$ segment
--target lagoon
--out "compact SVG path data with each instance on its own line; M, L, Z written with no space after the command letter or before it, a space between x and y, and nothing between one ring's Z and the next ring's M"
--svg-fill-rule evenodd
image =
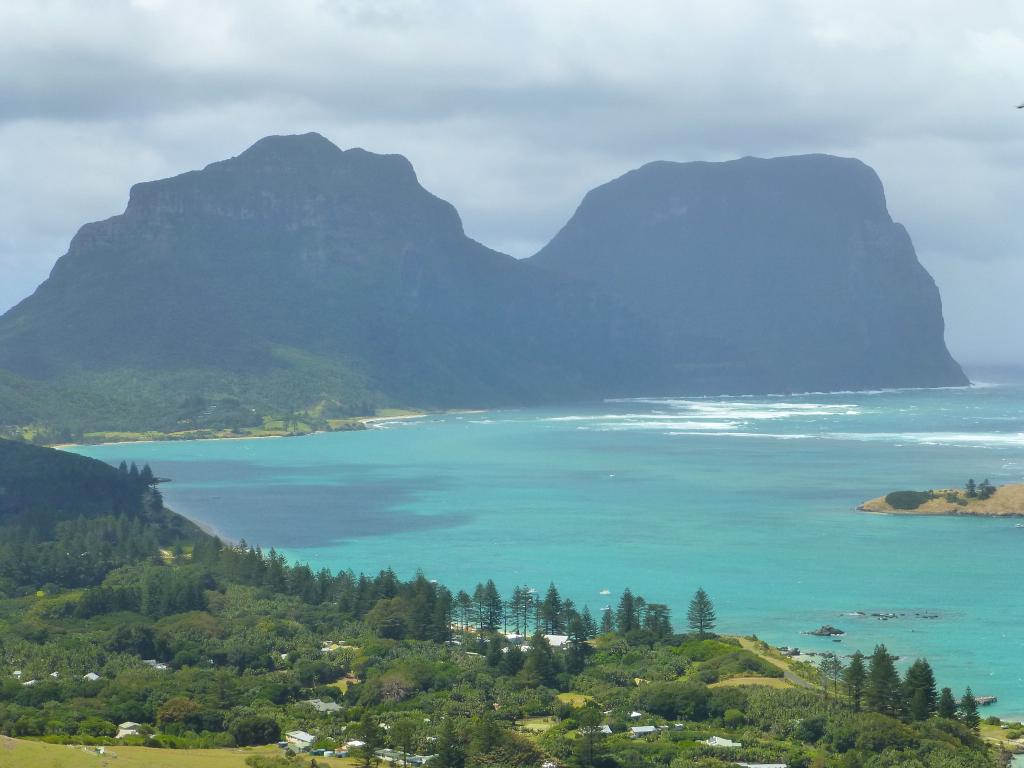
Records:
M490 577L507 593L517 583L543 590L549 582L596 614L625 587L671 607L678 627L694 589L702 585L716 602L720 631L758 635L769 642L848 654L883 642L900 657L928 656L942 684L1000 698L986 713L1024 717L1024 600L1016 582L1024 532L1008 519L888 517L856 512L857 503L891 490L936 488L987 478L994 483L1020 482L1024 473L1024 386L1008 385L958 389L736 398L643 398L542 409L443 415L379 423L364 432L329 433L296 438L149 443L76 447L76 451L114 463L124 460L150 463L157 474L173 479L162 487L168 505L229 537L276 549L313 565L373 572L389 565L404 577L418 570L458 590ZM828 622L846 631L841 643L801 634Z

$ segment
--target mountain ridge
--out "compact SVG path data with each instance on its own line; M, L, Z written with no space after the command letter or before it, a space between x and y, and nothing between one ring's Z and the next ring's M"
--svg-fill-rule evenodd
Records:
M134 184L123 214L83 226L39 289L0 318L0 407L6 391L17 393L17 422L24 422L27 392L40 385L34 422L78 430L142 428L172 431L194 423L212 404L227 402L239 423L299 411L327 417L365 414L386 406L426 408L507 406L644 394L751 394L798 389L871 387L963 383L942 366L897 377L888 363L861 380L846 371L830 382L806 372L786 377L721 323L677 311L665 297L687 289L686 275L671 271L674 251L647 234L671 227L681 204L723 214L699 195L684 204L672 176L678 164L658 160L590 192L566 227L535 257L519 261L468 238L456 208L423 188L407 158L338 147L319 134L265 137L238 155L170 178ZM885 225L884 193L874 171L853 160L861 182L833 184L824 212L838 221L858 206ZM722 178L722 170L776 161L749 158L728 164L702 163L703 190L750 207L750 199L772 200L773 186L762 179ZM802 161L810 178L835 176L817 156ZM578 217L597 205L603 220L589 233ZM626 289L652 274L658 277L651 297ZM803 238L827 236L796 217ZM754 263L727 276L737 286ZM936 294L928 313L938 313L941 353L941 313ZM641 248L617 263L615 253ZM879 343L867 326L866 346ZM747 247L737 263L759 251ZM623 183L633 195L618 199Z

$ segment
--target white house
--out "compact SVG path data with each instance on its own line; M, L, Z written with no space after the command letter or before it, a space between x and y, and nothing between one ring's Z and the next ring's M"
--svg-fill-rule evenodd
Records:
M604 724L599 727L598 732L604 735L612 735L612 730L608 724Z
M38 681L35 679L31 679L27 681L22 683L23 686L32 686L36 685Z
M712 736L704 741L705 744L712 747L729 748L735 748L742 747L742 743L732 741L730 739L717 736Z
M310 749L316 740L315 736L307 732L300 730L289 731L285 735L285 740L291 746L300 749Z
M750 763L740 762L735 764L744 768L788 768L788 764L782 763Z
M634 726L630 727L630 738L638 738L657 733L658 730L656 726L650 725L643 726Z
M138 729L142 726L140 724L132 721L125 721L118 726L118 731L116 735L118 739L128 736L136 736L140 734Z
M629 715L630 719L638 719L642 717L644 713L637 711L632 711Z
M93 672L89 672L83 675L83 679L90 682L94 682L100 680L100 676Z

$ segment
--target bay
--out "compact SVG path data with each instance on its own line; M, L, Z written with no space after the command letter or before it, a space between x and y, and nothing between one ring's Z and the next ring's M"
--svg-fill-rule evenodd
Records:
M645 398L542 409L442 415L379 423L370 430L293 438L146 443L77 447L73 450L116 464L122 460L150 463L156 473L173 479L162 487L168 505L229 538L276 549L316 567L372 572L389 566L406 578L419 570L457 590L491 577L506 594L518 583L543 591L549 583L596 614L627 586L654 602L668 603L679 627L692 592L701 585L716 602L720 632L753 633L775 644L848 654L883 642L906 661L925 655L936 668L940 684L1000 698L986 713L1024 717L1024 599L1016 581L1024 532L1013 519L924 518L871 515L855 511L859 502L895 489L941 488L987 478L996 484L1021 481L1024 473L1024 386L1010 385L952 389L749 398ZM846 631L841 643L803 634L827 622Z

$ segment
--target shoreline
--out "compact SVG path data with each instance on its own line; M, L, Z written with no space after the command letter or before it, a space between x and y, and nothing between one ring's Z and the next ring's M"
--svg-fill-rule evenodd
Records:
M117 440L98 442L84 442L62 443L45 446L56 450L64 450L82 447L92 447L112 445L123 445L203 441L235 441L306 437L313 435L346 432L357 432L372 428L374 424L392 421L412 420L430 416L488 412L484 410L456 409L443 411L414 413L386 416L353 417L352 422L361 425L354 428L322 429L306 432L260 435L227 435L205 436L173 437L166 436L162 438L148 437L136 440Z

